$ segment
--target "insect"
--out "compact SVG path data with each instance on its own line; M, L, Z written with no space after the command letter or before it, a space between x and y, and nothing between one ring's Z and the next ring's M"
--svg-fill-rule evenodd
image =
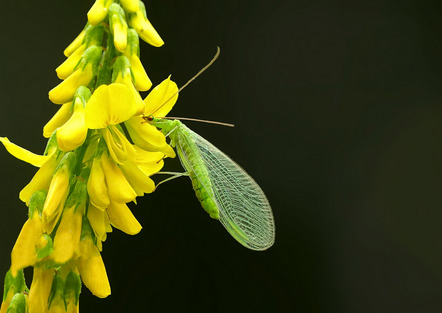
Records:
M169 120L161 118L156 118L151 115L145 118L147 122L155 126L171 139L171 146L176 148L179 158L191 181L197 197L205 211L214 219L218 219L233 237L244 246L253 250L264 250L273 245L275 237L275 226L271 207L264 193L257 183L236 163L212 144L186 126L180 120Z
M205 211L214 219L218 219L226 229L239 243L252 250L265 250L273 245L275 238L275 224L270 204L261 188L245 170L212 144L183 124L180 120L150 115L143 117L145 121L157 127L171 140L170 145L175 148L186 173L171 173L163 172L163 174L176 174L159 184L180 176L189 176L197 197ZM214 63L220 52L219 46L217 52L211 61L183 86L179 89L177 93L184 89L187 85ZM234 126L226 123L211 122L211 123ZM167 100L164 104L176 95ZM186 120L196 120L188 118Z

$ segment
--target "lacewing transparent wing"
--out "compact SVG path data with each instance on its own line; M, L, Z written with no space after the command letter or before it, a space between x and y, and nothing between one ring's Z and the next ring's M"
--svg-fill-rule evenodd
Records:
M275 238L275 225L271 207L264 193L257 183L237 164L226 155L209 142L188 128L183 124L176 129L175 143L183 167L189 172L190 176L194 175L210 196L219 210L219 219L228 232L242 245L253 250L264 250L273 245ZM196 168L204 166L206 170L202 171ZM202 177L203 173L208 173L208 177ZM196 152L202 158L196 157Z

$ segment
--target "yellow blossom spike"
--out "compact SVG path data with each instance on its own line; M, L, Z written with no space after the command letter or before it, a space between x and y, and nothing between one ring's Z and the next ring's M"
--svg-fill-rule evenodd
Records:
M80 242L81 255L77 261L77 264L80 275L85 286L97 297L104 298L110 295L111 291L105 267L100 253L90 238L87 237Z
M128 13L132 13L137 11L138 9L139 11L139 0L120 0L120 2L123 7Z
M41 167L44 163L46 163L50 156L38 155L31 152L25 149L20 147L9 141L10 140L6 137L0 137L0 140L10 154L19 159L37 167Z
M72 102L68 102L64 104L60 107L60 108L56 113L43 128L43 135L45 138L49 138L57 128L62 126L63 125L68 121L72 114L71 110L72 104Z
M106 231L105 216L107 216L107 213L105 211L98 208L91 203L90 203L88 207L87 217L92 228L97 238L101 241L105 241L106 237Z
M74 40L64 51L64 55L67 57L68 57L77 50L78 47L80 47L85 37L85 30L84 28L81 32Z
M111 0L96 0L95 2L87 14L88 20L90 24L95 26L104 20L108 13L108 10L109 6L114 2Z
M34 176L30 182L22 189L20 193L19 198L28 205L32 195L38 190L47 189L51 182L53 175L54 170L55 170L58 163L55 154L48 159L47 163L44 163Z
M135 157L135 151L133 147L128 140L120 130L114 125L111 125L106 128L102 130L103 137L106 142L108 149L109 153L112 157L115 162L119 164L124 163L127 159L131 159Z
M121 203L111 202L111 203L107 210L108 215L110 221L113 226L130 235L135 235L141 231L142 227L125 203Z
M17 276L17 271L26 267L33 265L37 260L37 244L43 234L42 223L37 211L35 211L32 217L25 222L14 246L11 255L11 271L13 276Z
M115 202L122 203L130 202L134 200L137 195L129 183L116 163L105 154L107 153L103 153L101 160L103 169L105 174L110 200Z
M65 263L73 257L78 247L80 239L83 214L82 210L79 209L75 210L77 206L73 206L64 210L61 220L60 224L57 229L54 239L54 249L51 255L54 261L61 264Z
M89 193L91 203L98 209L103 210L108 207L110 202L104 172L101 163L101 158L94 158L90 174L87 185L88 195Z
M78 87L83 86L87 86L90 82L93 77L93 68L92 64L88 64L84 69L79 68L72 73L71 75L58 85L52 89L49 93L49 97L52 102L56 104L62 104L71 101Z
M38 267L34 267L33 278L29 294L29 313L39 313L46 312L47 308L48 299L51 289L55 271L52 269L47 269Z
M178 88L175 82L171 80L170 76L164 80L157 86L152 90L144 100L146 107L144 114L147 116L152 115L156 117L165 117L170 111L172 109L178 98Z
M139 106L138 99L134 98L132 91L126 85L118 83L114 83L109 85L102 85L96 89L87 103L85 113L85 118L86 124L89 129L101 129L106 127L109 125L118 124L129 119L131 117L137 112Z
M65 79L73 73L76 67L79 63L84 52L85 52L86 47L85 43L76 49L60 66L59 65L56 69L57 76L61 79Z
M77 97L74 103L74 111L72 115L68 121L62 126L57 130L57 142L60 149L65 152L74 150L82 144L85 140L87 136L88 128L86 127L84 115L84 104L81 98Z
M163 46L164 42L159 35L150 22L147 18L144 5L141 1L139 2L140 8L136 13L130 14L129 22L132 27L137 31L141 39L142 39L149 44L153 46L158 47Z
M146 193L152 193L155 189L155 184L152 179L141 170L138 167L134 162L128 160L120 166L121 169L124 175L134 190L137 194L137 196L142 196Z

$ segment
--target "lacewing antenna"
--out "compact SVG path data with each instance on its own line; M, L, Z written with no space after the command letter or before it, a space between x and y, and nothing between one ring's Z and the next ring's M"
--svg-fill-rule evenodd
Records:
M212 124L216 124L218 125L230 127L234 127L235 125L233 124L221 122L215 121L205 120L192 118L174 117L159 117L157 118L164 119L169 119L184 120L200 122Z
M194 80L199 76L213 64L219 56L220 54L220 48L221 47L217 46L217 51L215 55L209 63L204 67L194 76L189 80L175 93L168 99L155 110L152 114L156 113L156 112L174 97L186 87Z

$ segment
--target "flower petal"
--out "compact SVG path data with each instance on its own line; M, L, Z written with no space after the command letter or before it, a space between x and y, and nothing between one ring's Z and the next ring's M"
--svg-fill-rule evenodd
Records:
M136 89L142 91L146 91L151 88L152 84L152 83L147 74L139 58L136 54L135 54L128 56L129 61L130 61L132 73L133 74L135 87Z
M60 149L65 152L74 150L82 144L85 140L87 136L88 129L86 126L84 116L84 106L81 99L77 96L75 103L74 112L68 121L62 126L57 130L57 142Z
M148 123L140 116L135 116L124 123L129 133L131 138L136 145L145 150L154 152L163 150L167 144L164 134L160 131L154 126Z
M131 90L125 85L118 83L114 83L109 85L102 85L95 90L88 102L86 106L85 119L87 127L91 129L102 129L109 125L118 124L129 119L137 112L138 104Z
M63 125L68 121L72 114L71 110L72 102L68 102L64 104L63 104L59 110L56 113L43 128L43 136L46 138L50 138L50 137L57 128L62 126Z
M146 107L144 114L147 115L152 115L156 117L165 117L170 111L172 109L178 98L178 88L175 82L171 81L170 76L162 82L152 90L144 100Z
M126 233L130 235L135 235L141 231L142 227L125 203L121 203L111 202L111 203L107 210L111 224L115 227Z
M49 269L34 267L33 278L29 294L29 302L28 300L29 308L29 313L37 313L46 312L48 300L52 285L54 274L54 269Z
M120 131L115 125L110 125L110 126L102 130L103 138L105 139L109 152L113 159L116 163L120 164L124 163L128 159L133 159L135 156L135 151L132 145L124 135Z
M141 170L137 166L133 161L127 161L120 166L120 167L124 175L138 196L142 196L146 193L152 193L155 189L155 184L152 179Z
M111 200L120 203L124 203L133 201L137 195L121 171L117 164L104 153L103 154L101 160L106 179L106 181L108 188L109 196Z
M106 238L106 230L105 215L107 219L107 215L105 211L98 208L91 203L90 203L88 207L88 209L87 216L90 224L96 236L99 240L104 241Z
M57 76L61 79L65 79L71 75L80 61L83 54L85 52L86 46L87 45L83 44L77 49L59 66L56 69Z
M90 238L86 238L80 242L81 252L81 257L77 260L77 264L82 280L84 284L91 292L91 293L100 298L104 298L110 295L111 291L106 269L104 264L100 253Z
M110 201L109 199L108 190L104 173L101 163L101 158L94 158L90 174L87 185L88 195L89 193L91 203L97 208L101 210L105 210L109 205Z
M65 263L71 259L78 248L81 232L82 218L83 216L81 210L75 210L75 206L65 209L61 218L61 222L57 229L54 239L54 249L51 255L55 262L62 264Z
M46 163L44 163L34 176L30 182L22 189L20 193L19 198L28 205L31 197L36 191L48 188L51 182L53 175L55 169L58 163L55 155L52 155Z
M38 155L33 153L10 142L8 138L6 137L0 137L0 140L10 154L19 159L37 167L41 167L44 163L46 163L50 156Z

